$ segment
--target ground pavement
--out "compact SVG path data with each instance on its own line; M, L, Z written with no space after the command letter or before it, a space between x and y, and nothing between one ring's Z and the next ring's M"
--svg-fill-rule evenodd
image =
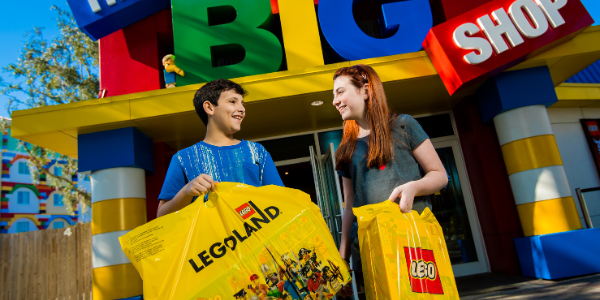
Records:
M479 275L457 278L457 286L462 300L473 299L486 299L490 300L495 299L511 300L522 299L556 299L560 300L575 299L579 300L594 299L600 299L600 274L579 277L552 281L546 280L534 279L522 276L510 276L494 274L481 274Z

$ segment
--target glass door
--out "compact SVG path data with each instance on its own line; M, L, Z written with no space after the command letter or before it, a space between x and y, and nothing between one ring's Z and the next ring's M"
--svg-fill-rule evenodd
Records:
M341 238L343 204L343 200L340 185L339 177L335 169L335 157L334 144L330 143L324 155L319 158L315 152L313 146L310 146L311 163L313 167L313 175L316 189L317 203L326 222L336 245L339 249ZM353 290L357 291L356 280L353 273ZM358 293L356 292L352 295L354 300L358 300ZM336 295L333 300L338 299Z
M330 144L325 154L319 158L315 152L314 148L310 146L311 161L313 168L313 174L316 190L317 203L329 228L338 249L341 241L342 212L343 208L342 198L339 179L335 170L335 160L333 144Z
M466 171L457 140L451 140L432 142L448 174L448 185L443 189L432 196L432 210L443 230L455 277L463 276L487 272L488 270L484 247L481 236L481 232L477 218L473 199L467 177Z

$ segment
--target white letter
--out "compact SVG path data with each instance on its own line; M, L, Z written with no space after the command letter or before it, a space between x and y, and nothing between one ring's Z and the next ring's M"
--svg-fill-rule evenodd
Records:
M550 22L553 28L563 25L565 22L563 18L558 11L567 4L567 0L554 0L554 2L551 0L535 0L536 2L541 8Z
M432 280L434 280L436 277L435 265L432 263L428 263L428 278Z
M101 10L101 8L97 0L88 0L88 2L93 12L95 13Z
M516 0L509 8L508 12L516 26L523 36L530 38L534 38L542 35L548 30L549 26L545 16L541 9L531 0ZM533 27L525 15L524 10L526 11L534 25Z
M419 261L417 265L417 277L421 279L422 278L425 276L425 269L426 267L424 262L423 261Z
M106 0L107 4L110 6L114 5L115 3L116 5L116 0Z
M454 31L453 38L456 45L461 48L467 50L476 50L480 53L478 54L474 51L464 56L463 59L469 64L475 65L483 62L490 58L493 52L492 47L486 39L478 37L470 37L470 36L479 32L480 30L478 26L472 23L467 23L462 25L461 25Z
M417 263L416 261L412 261L411 264L411 276L416 278L417 276Z
M509 48L501 35L505 35L513 47L525 42L503 8L501 8L491 13L498 25L495 25L488 15L478 18L477 21L494 48L497 54L499 54L509 49Z

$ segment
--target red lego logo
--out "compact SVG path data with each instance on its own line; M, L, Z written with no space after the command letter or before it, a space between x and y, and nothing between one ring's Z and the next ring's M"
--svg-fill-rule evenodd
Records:
M245 203L245 204L237 208L236 210L238 213L244 220L248 218L254 214L255 212L255 210L251 207L250 207L248 203Z
M596 121L589 121L585 122L588 128L588 130L591 136L600 136L600 132L598 129L598 125Z
M444 294L433 251L419 248L414 248L404 247L405 256L407 263L411 286L413 292L419 293L440 294Z

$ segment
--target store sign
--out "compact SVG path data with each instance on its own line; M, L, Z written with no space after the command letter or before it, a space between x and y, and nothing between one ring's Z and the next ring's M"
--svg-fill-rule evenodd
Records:
M597 170L600 174L600 119L580 119L585 136L596 165Z
M320 0L318 10L318 18L320 27L325 38L334 51L345 60L358 60L420 51L422 43L433 23L432 13L429 0L389 1L382 1L380 22L382 31L392 33L388 38L380 39L372 37L364 33L357 25L352 10L357 1L341 0Z
M171 0L67 0L68 3L80 29L94 40L99 39L145 18L171 6Z
M529 55L536 54L567 40L594 23L592 18L579 0L497 0L485 4L435 27L430 30L423 45L450 94L475 82L503 71L525 60Z
M175 52L178 58L178 65L186 71L186 76L178 79L178 86L209 81L216 78L235 78L279 71L283 61L287 38L298 39L297 32L309 26L305 22L317 22L327 45L343 60L357 60L419 51L424 47L450 94L474 82L502 71L524 60L529 55L549 48L572 37L594 21L579 0L494 0L433 28L432 10L429 0L379 0L381 7L380 27L388 38L374 38L361 31L354 18L353 6L361 0L318 0L318 22L312 10L294 10L293 6L312 5L314 0L286 0L287 13L276 9L277 0L67 0L81 29L96 40L172 5ZM272 11L280 11L281 24L287 24L287 29L283 27L283 45L277 36L262 28L272 20ZM295 53L306 49L305 61L320 61L312 56L321 55L320 46L313 43L294 43ZM319 40L319 30L304 30L307 40ZM233 52L238 59L226 64L214 62L229 59ZM304 22L286 22L287 18ZM297 30L289 30L290 26Z

